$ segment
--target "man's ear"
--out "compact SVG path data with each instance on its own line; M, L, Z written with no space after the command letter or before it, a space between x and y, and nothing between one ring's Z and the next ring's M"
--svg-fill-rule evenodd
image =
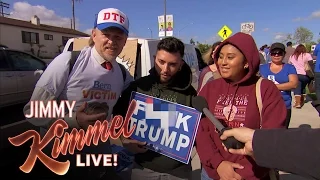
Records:
M186 63L184 59L182 59L181 68L184 64L185 63Z
M183 69L182 68L185 62L183 58L182 61L181 65L179 69L179 71Z
M91 34L91 35L93 39L96 35L96 30L97 29L93 28Z
M153 55L154 61L153 62L155 67L156 63L156 55Z
M124 46L125 46L128 40L128 37L130 36L126 35L126 42L125 40Z

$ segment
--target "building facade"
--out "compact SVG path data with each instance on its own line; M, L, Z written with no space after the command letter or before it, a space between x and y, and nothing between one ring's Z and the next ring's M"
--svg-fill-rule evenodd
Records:
M85 33L72 29L52 26L48 25L41 24L40 20L37 16L33 16L30 22L3 17L0 17L0 45L3 45L9 48L27 52L44 59L52 59L62 52L65 45L69 38L80 37L88 37L89 35Z

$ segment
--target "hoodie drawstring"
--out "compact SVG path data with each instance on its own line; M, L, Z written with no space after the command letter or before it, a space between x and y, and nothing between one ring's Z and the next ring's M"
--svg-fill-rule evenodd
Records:
M232 99L231 100L231 104L228 116L227 120L229 121L231 114L233 110L233 108L235 96L239 88L239 87L238 83L237 86L233 95ZM229 83L228 90L229 91L230 84Z
M152 86L152 92L153 96L157 97L158 99L163 91L164 86L163 88L163 86L158 84L158 83L154 84Z

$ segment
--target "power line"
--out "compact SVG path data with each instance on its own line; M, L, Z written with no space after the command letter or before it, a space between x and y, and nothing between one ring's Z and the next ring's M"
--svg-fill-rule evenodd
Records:
M7 15L9 16L10 14L4 12L4 8L7 8L8 9L10 5L7 3L0 1L0 14L3 18L6 14Z

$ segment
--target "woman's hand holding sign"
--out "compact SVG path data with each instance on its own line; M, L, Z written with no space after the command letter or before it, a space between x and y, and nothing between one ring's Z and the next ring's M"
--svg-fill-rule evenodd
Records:
M218 165L217 171L219 175L221 180L242 180L242 178L239 174L235 172L235 169L243 169L244 167L239 164L227 161L222 161L219 166Z
M145 153L148 149L145 147L146 143L147 142L141 142L133 139L123 138L122 141L123 147L124 147L129 151L132 153L136 154L141 153Z

